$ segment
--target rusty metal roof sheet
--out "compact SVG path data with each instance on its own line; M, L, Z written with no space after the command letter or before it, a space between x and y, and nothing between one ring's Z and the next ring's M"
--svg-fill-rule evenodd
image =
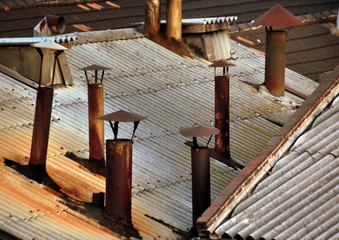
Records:
M188 231L191 227L191 200L190 151L184 146L185 138L179 135L180 128L197 124L212 126L214 121L214 74L207 61L181 57L143 37L129 39L122 36L121 40L106 40L115 37L122 32L128 32L129 36L133 36L133 30L110 31L77 34L80 42L67 52L68 61L75 82L74 86L55 90L47 164L47 171L56 182L62 186L62 191L80 201L91 202L92 193L104 191L104 179L92 174L64 155L69 152L80 158L88 158L87 85L82 72L77 68L87 65L93 58L98 65L112 64L112 69L107 73L104 84L105 102L105 113L125 109L132 112L137 112L148 117L136 134L133 154L133 224L142 236L161 239L173 239L179 236L173 229ZM234 49L239 57L230 77L230 107L231 147L232 157L238 161L246 163L251 161L280 127L269 119L273 116L283 123L294 113L295 109L290 103L280 102L258 92L252 85L264 80L264 72L259 69L264 67L264 57L232 41ZM0 119L0 140L2 144L0 155L21 163L26 163L29 157L36 91L0 73ZM213 200L237 173L216 160L211 160L211 195ZM298 74L286 69L287 83L298 87L306 95L312 92L318 84ZM128 136L133 126L122 125L119 134ZM108 138L111 131L106 124L105 133ZM87 37L87 44L81 40L81 35ZM23 224L21 229L32 227ZM19 229L15 234L20 235Z
M260 182L252 194L235 208L231 218L217 228L216 232L219 236L226 234L232 238L236 236L245 239L249 237L255 239L336 239L338 235L338 217L339 197L337 193L339 184L339 167L338 163L339 143L339 125L338 121L339 115L339 95L329 106L327 110L321 113L315 120L310 129L299 137L287 154L276 163L268 177Z

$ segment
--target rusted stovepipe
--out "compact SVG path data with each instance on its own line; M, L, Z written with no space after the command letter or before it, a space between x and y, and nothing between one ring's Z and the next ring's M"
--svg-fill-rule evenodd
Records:
M266 32L266 40L265 63L265 79L264 84L268 90L272 95L279 96L283 96L285 91L285 74L286 58L285 54L287 31L281 29L277 30L273 30L273 27L290 27L304 25L299 19L280 5L276 4L253 22L251 26L265 26Z
M97 118L101 120L109 121L115 138L106 140L106 160L107 164L106 169L106 191L105 198L106 200L105 213L114 220L126 224L131 224L132 220L131 212L132 200L132 147L134 134L140 121L147 119L147 117L141 115L120 110L119 111ZM120 122L134 122L134 128L131 139L118 139L118 127ZM114 124L111 122L114 121Z
M210 138L220 132L219 129L212 127L207 127L198 125L198 126L183 128L180 131L181 135L193 138L193 142L187 142L186 144L191 147L191 161L192 183L192 212L193 230L196 234L196 221L202 214L211 204L210 193L210 154L208 146L209 140L206 145L202 146L198 144L197 137L211 136Z

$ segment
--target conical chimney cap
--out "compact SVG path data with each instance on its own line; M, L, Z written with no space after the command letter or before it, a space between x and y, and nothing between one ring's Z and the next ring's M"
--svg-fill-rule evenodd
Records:
M124 122L132 122L141 121L146 119L148 118L144 116L139 114L129 112L122 110L120 110L115 112L96 118L98 119L107 121Z
M45 41L47 42L42 42L31 44L32 47L39 48L54 50L63 50L65 51L69 49L57 43L49 41Z
M112 69L104 66L94 64L89 66L88 66L78 69L81 70L110 70Z
M198 126L182 128L180 131L180 134L186 137L202 137L207 136L216 135L220 133L220 130L216 128L212 127L208 127L199 125Z
M303 25L303 22L300 20L290 12L283 7L279 4L277 4L274 6L259 17L252 23L252 26L261 26L259 25L274 27L279 27L298 26Z
M227 67L236 66L236 65L230 62L229 63L226 59L223 59L219 60L209 65L209 67Z

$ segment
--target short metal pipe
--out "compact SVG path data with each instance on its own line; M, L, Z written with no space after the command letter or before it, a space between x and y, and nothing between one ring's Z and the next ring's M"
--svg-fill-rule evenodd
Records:
M166 36L168 40L169 40L173 39L177 41L181 41L182 37L182 0L167 0L167 4L166 27Z
M37 92L36 106L35 111L33 131L30 157L29 166L34 170L34 174L38 175L37 178L42 177L46 172L46 159L47 155L50 126L54 90L51 88L42 87L38 87Z
M106 140L106 158L107 162L106 173L106 205L105 210L107 215L113 219L127 224L131 223L132 186L132 147L133 141L126 139L118 139L116 140Z
M268 90L272 95L279 96L283 96L285 89L285 71L286 59L285 55L286 39L286 35L287 35L285 31L281 31L267 30L266 33L266 44L265 67L265 85Z
M160 4L160 0L146 0L145 7L145 31L146 35L152 38L153 37L157 37L160 33L160 19L161 11Z
M219 128L220 132L219 134L215 136L215 148L217 152L222 154L226 158L230 158L230 132L229 111L230 107L229 104L229 80L228 76L215 76L215 128Z
M95 160L104 160L104 121L96 119L104 114L104 107L103 88L103 84L88 84L88 111L89 133L89 158Z
M197 220L210 205L211 204L210 195L210 164L209 149L206 147L199 147L197 148L192 148L191 151L192 161L191 165L192 175L192 197L193 219L193 228L196 232L197 228L196 224Z

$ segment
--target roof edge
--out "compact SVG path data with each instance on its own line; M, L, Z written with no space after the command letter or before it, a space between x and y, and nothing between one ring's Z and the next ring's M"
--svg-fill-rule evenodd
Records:
M247 165L220 194L213 202L212 204L197 221L198 233L203 236L209 233L213 234L215 230L234 208L253 188L287 150L309 125L315 118L339 92L339 64L335 69L329 74L296 112L290 120L272 137L268 143L256 157L256 158Z

